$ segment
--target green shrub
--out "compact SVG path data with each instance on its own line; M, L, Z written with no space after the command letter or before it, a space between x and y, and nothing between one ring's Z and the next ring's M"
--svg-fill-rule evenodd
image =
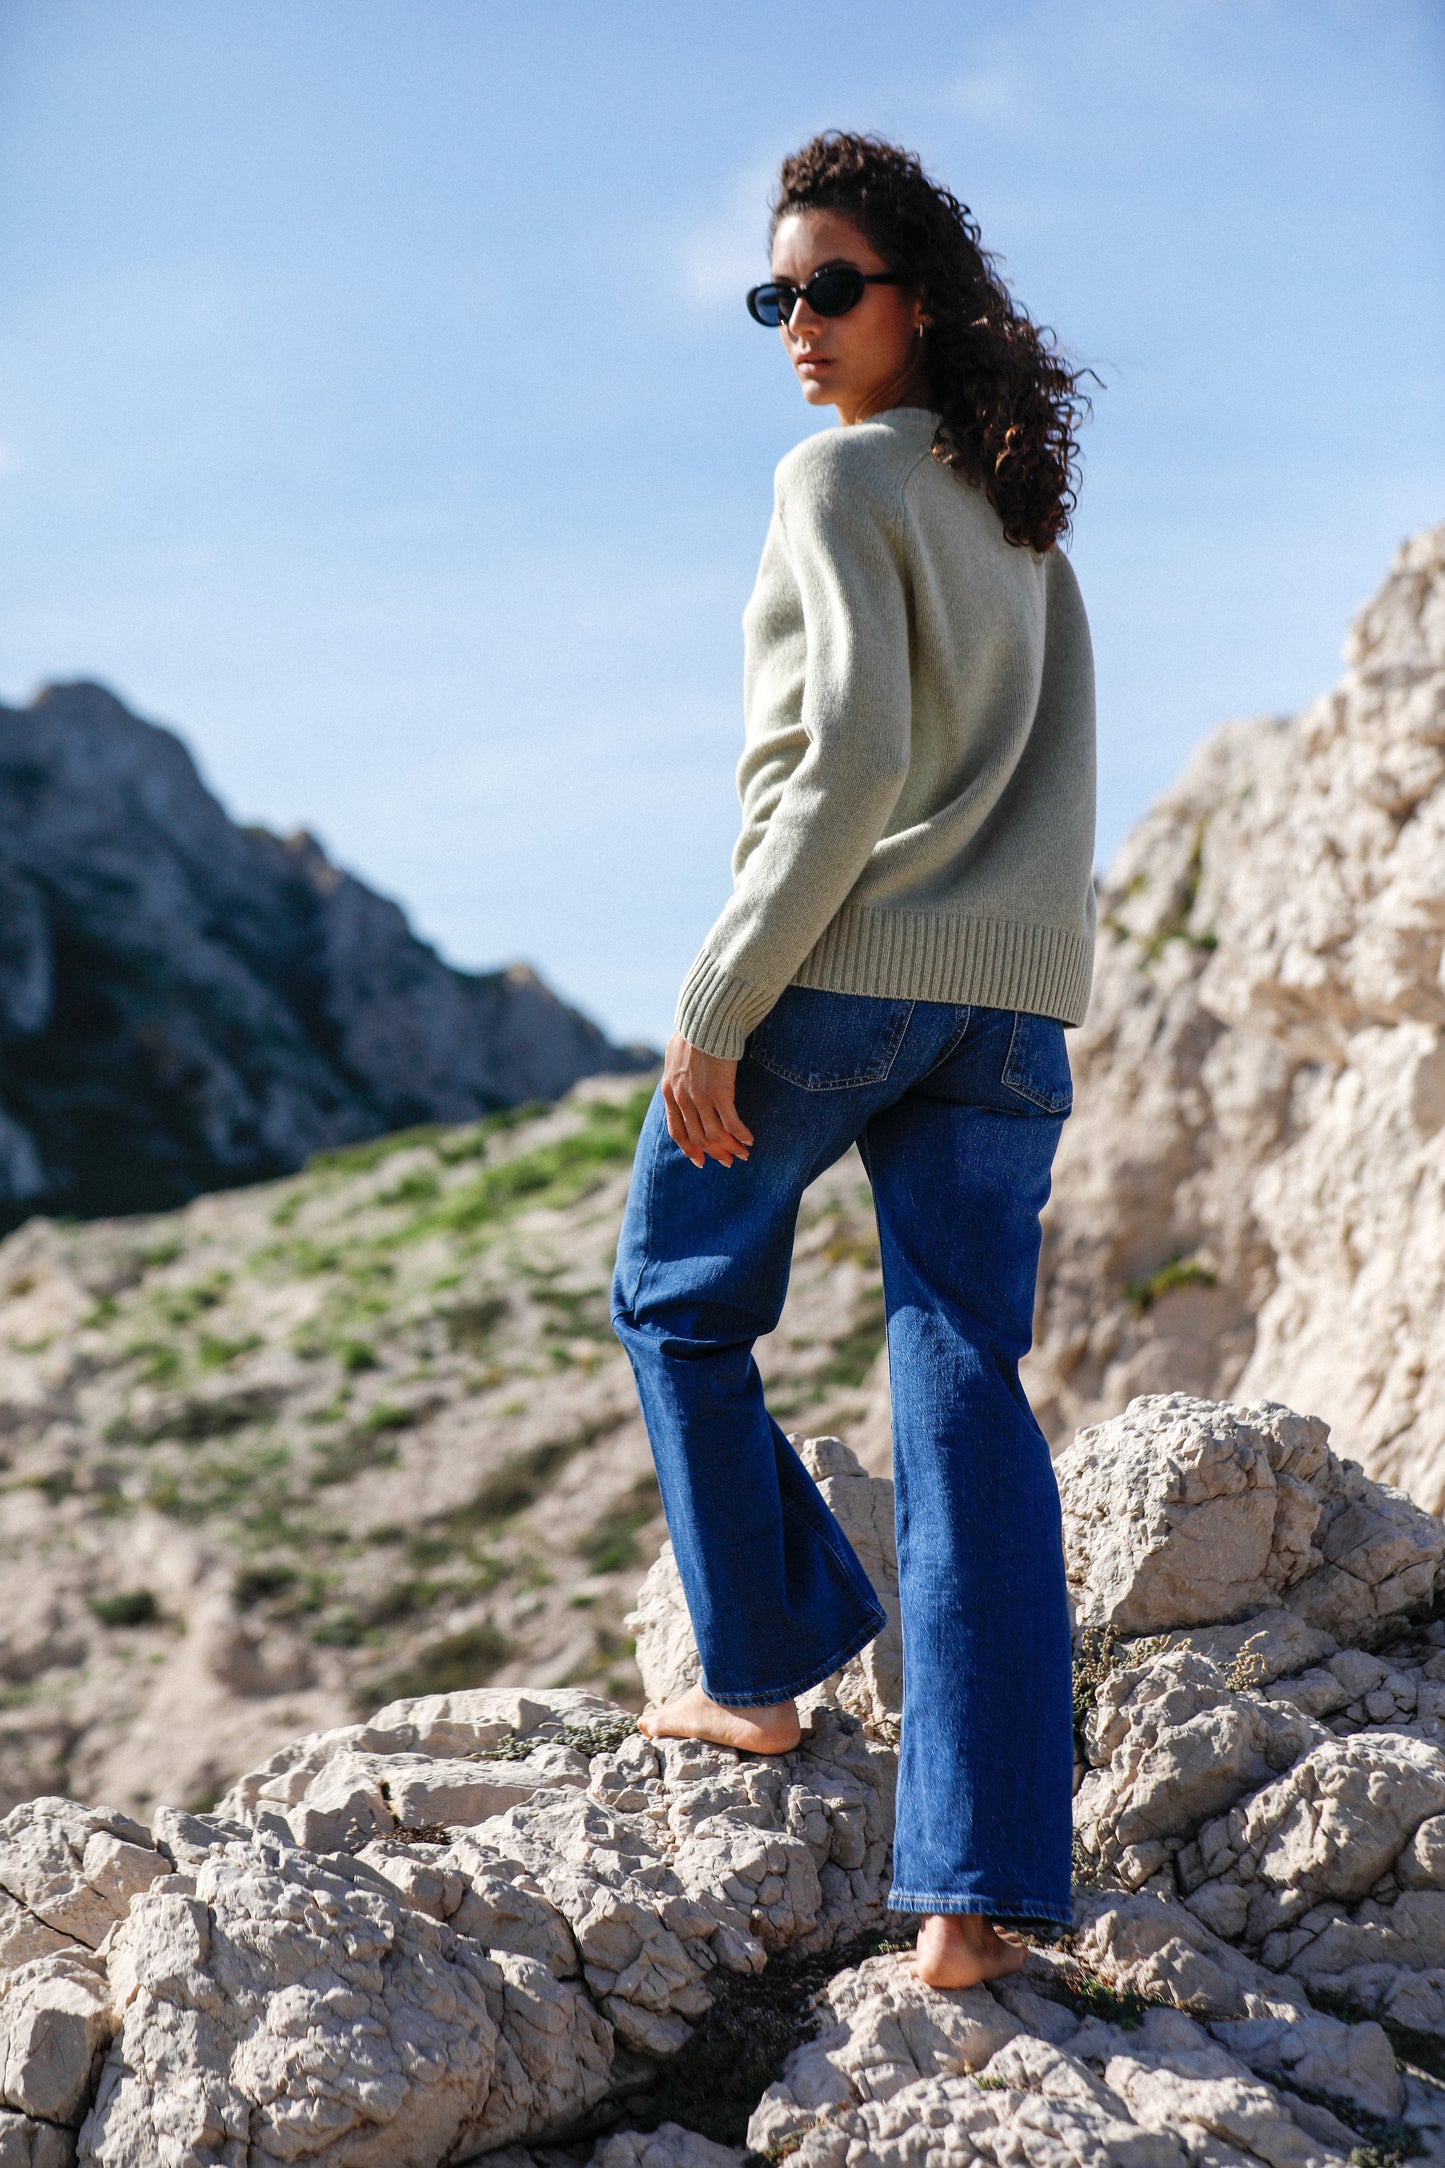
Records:
M154 1594L149 1589L137 1589L102 1598L91 1598L89 1607L101 1625L112 1628L132 1628L153 1623L159 1618L159 1608Z
M297 1586L300 1576L296 1569L278 1564L269 1564L239 1570L233 1581L233 1599L238 1609L249 1609L258 1603L288 1592Z
M390 1432L408 1428L417 1421L419 1411L414 1408L387 1402L379 1402L370 1408L362 1419L364 1428L371 1432Z

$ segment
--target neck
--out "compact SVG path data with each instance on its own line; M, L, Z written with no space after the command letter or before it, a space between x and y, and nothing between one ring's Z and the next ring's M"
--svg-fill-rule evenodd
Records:
M924 354L920 350L896 375L872 387L846 407L840 400L837 408L842 426L856 425L896 406L915 406L932 409L935 404ZM921 350L924 342L918 340L917 345Z

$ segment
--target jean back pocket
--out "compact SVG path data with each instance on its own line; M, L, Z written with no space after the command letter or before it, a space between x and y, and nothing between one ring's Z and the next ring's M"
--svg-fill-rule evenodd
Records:
M914 1003L789 985L746 1043L745 1056L789 1083L809 1091L835 1090L876 1084L887 1078L906 1033Z
M1025 1012L1016 1013L1000 1080L1008 1090L1038 1109L1055 1117L1066 1117L1072 1109L1073 1091L1064 1027L1058 1020Z

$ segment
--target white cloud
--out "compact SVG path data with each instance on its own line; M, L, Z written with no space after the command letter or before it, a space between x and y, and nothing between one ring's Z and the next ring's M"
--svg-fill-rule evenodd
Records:
M944 87L941 101L947 109L977 123L1006 129L1017 126L1028 118L1032 105L1019 72L1013 68L1001 65L977 70L955 80Z
M768 275L767 223L769 198L777 177L774 165L757 162L736 173L719 208L684 238L682 253L685 288L697 308L711 310L738 306L747 289Z

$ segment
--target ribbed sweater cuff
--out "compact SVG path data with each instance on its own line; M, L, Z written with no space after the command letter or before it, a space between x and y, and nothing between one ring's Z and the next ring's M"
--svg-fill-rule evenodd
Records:
M703 950L691 967L679 994L674 1027L695 1049L720 1058L741 1059L747 1036L777 1000L776 992L768 993L733 975Z

